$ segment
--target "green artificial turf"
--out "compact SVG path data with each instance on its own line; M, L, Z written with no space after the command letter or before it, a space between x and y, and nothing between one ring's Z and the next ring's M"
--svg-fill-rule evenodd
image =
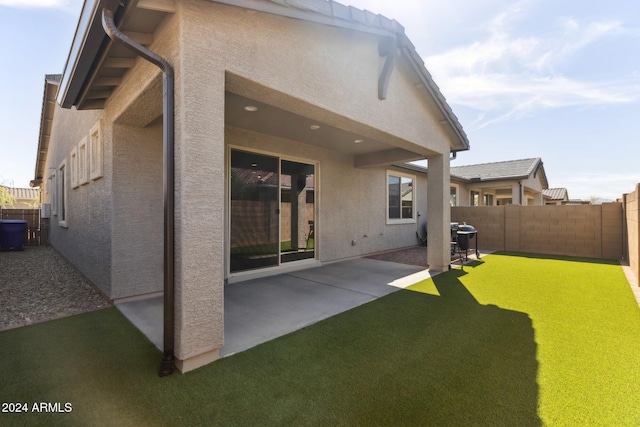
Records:
M496 253L464 269L448 272L278 339L184 375L157 378L160 353L113 308L0 333L0 401L34 403L43 402L71 403L71 413L0 413L0 425L332 425L640 425L640 312L619 265L613 263Z

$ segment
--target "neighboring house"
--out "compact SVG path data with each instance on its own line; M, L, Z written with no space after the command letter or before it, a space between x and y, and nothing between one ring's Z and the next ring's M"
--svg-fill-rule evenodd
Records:
M544 189L543 194L545 205L559 205L568 204L569 200L568 192L566 188L553 188L551 189Z
M38 189L30 188L18 188L14 187L0 186L0 191L12 202L0 204L0 208L7 209L37 209L39 206L39 193Z
M429 223L429 269L446 270L450 264L449 153L469 149L467 137L399 23L384 17L326 0L297 0L141 1L95 0L84 5L63 76L46 76L39 147L34 185L41 185L44 202L51 205L50 243L113 300L165 292L166 326L175 318L175 327L165 329L165 362L174 350L178 368L185 372L215 360L224 342L224 284L416 244L415 230ZM122 39L120 30L154 52L135 47L156 66L106 36L102 19L113 38ZM430 180L393 164L428 158Z
M548 188L548 183L541 158L524 159L463 166L451 167L451 206L491 206L511 204L524 205L544 205L543 191Z

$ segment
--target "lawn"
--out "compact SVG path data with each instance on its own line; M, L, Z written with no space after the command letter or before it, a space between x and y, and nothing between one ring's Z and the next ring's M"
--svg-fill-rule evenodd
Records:
M160 353L113 308L0 333L0 402L27 402L30 413L12 414L0 413L0 425L400 425L567 425L640 426L640 312L619 264L604 261L550 258L507 253L490 255L461 271L453 270L278 339L186 374L157 378ZM58 403L63 413L32 413L33 403Z

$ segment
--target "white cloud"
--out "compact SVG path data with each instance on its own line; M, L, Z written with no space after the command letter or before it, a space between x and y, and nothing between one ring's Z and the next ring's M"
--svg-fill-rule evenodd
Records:
M587 80L581 77L564 74L557 71L598 42L607 38L632 33L624 28L620 22L609 20L582 23L571 17L565 17L543 27L527 21L530 2L526 0L517 3L488 21L485 38L465 46L460 46L443 53L427 57L425 62L449 102L471 108L478 112L478 117L473 127L483 127L496 122L530 115L545 109L569 107L590 107L635 102L640 100L640 86L635 78L620 79L618 75L608 80ZM536 28L529 34L524 32L528 26Z

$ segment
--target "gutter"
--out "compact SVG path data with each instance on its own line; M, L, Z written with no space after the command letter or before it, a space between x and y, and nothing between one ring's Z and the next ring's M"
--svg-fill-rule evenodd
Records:
M164 328L163 355L159 372L160 377L171 375L174 369L175 298L174 247L174 153L174 73L173 68L168 61L134 41L119 31L114 22L113 11L104 7L101 12L103 29L111 39L123 45L162 70L163 74L163 187L164 209Z

